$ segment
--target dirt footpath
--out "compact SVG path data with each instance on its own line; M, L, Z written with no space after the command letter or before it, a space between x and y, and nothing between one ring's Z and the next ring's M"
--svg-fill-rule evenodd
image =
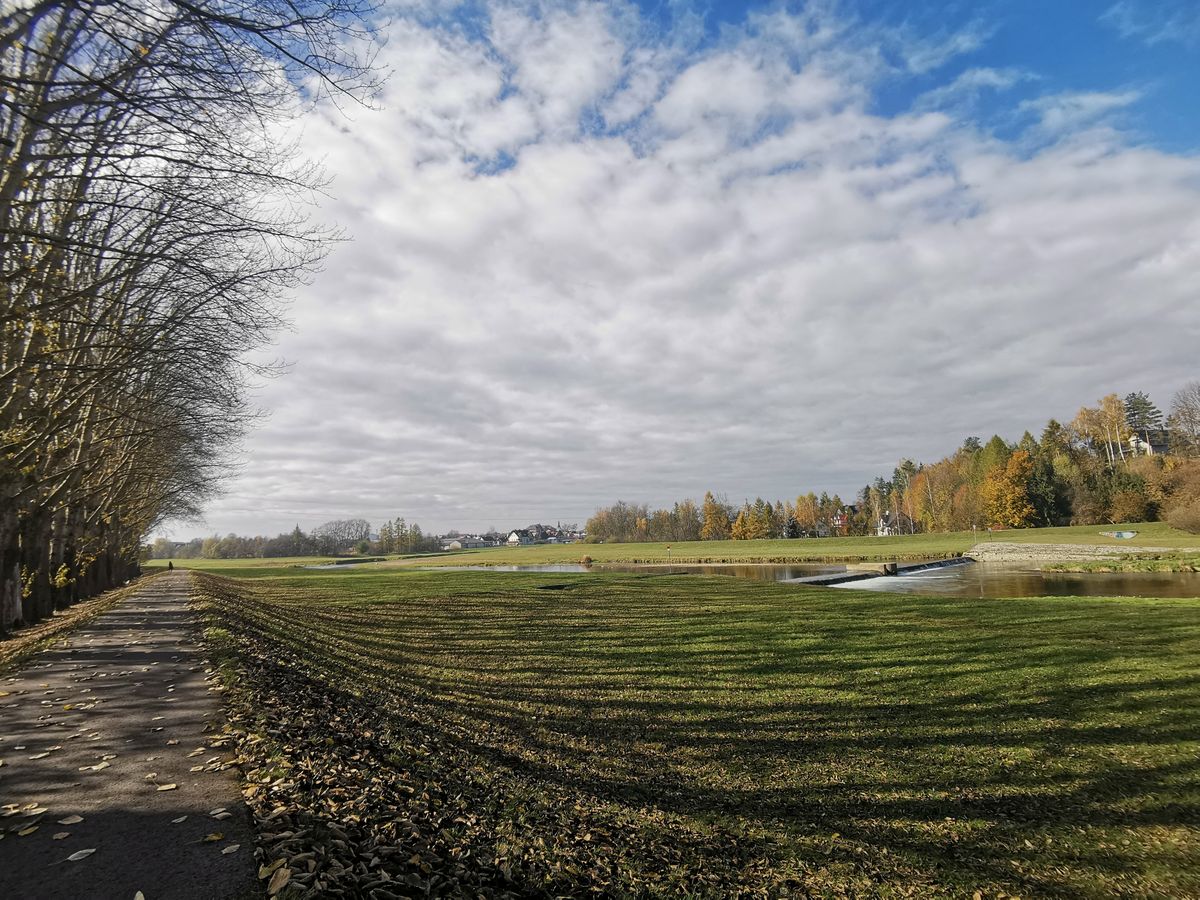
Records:
M256 895L251 823L240 793L230 749L219 738L220 702L206 678L206 663L196 641L196 619L185 604L190 582L185 572L157 576L114 609L87 623L58 645L33 657L19 670L0 677L0 898L121 898L218 900Z

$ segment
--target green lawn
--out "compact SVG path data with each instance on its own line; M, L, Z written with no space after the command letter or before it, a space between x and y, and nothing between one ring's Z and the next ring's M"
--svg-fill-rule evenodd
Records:
M287 815L269 826L265 859L311 849L318 863L304 884L333 892L361 877L323 848L332 835L412 890L440 894L755 896L1200 896L1200 603L1193 600L1073 599L979 600L931 599L686 576L382 571L378 569L237 580L201 576L227 673L238 673L230 693L259 815Z

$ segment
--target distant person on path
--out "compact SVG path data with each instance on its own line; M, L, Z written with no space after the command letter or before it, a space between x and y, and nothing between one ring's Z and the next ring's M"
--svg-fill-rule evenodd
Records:
M173 561L168 560L168 570L173 570Z

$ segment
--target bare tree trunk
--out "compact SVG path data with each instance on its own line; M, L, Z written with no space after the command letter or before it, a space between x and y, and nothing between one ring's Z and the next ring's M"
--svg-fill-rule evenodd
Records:
M65 558L65 546L68 512L65 507L60 506L55 512L51 525L49 569L52 601L55 610L63 610L70 604L66 602L66 595L61 579Z
M17 514L15 508L5 508L0 514L0 630L8 631L21 621L22 613L20 572L19 531Z
M38 622L50 617L53 611L53 603L49 572L50 517L43 510L38 510L26 517L20 530L21 552L21 566L23 574L23 619L29 623Z

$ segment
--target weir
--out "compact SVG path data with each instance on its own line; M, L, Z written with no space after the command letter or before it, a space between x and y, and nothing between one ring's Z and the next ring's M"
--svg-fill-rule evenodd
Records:
M927 562L908 564L901 564L897 562L886 562L875 564L872 568L859 571L851 571L802 577L789 580L785 583L819 586L830 586L877 578L883 576L900 576L928 570L972 564L976 561L972 557L965 556Z

